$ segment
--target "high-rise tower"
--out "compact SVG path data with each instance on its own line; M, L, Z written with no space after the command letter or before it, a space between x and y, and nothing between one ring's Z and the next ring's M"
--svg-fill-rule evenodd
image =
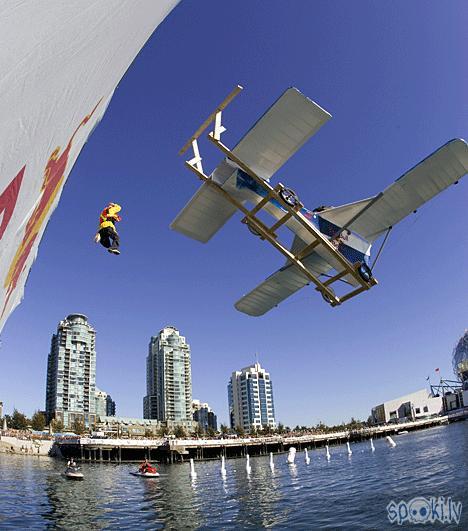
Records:
M190 348L185 339L174 326L167 326L160 331L158 335L151 338L146 364L147 396L144 397L144 418L160 420L170 425L181 425L191 429L193 424L192 413L192 396Z
M51 349L48 358L46 400L46 414L48 423L54 419L62 421L65 427L72 427L75 420L81 421L87 426L93 426L96 420L95 401L96 360L95 341L95 329L88 323L86 315L72 314L58 324L57 333L52 336Z
M276 425L273 396L273 388L269 373L257 362L254 365L244 368L240 371L234 371L228 385L228 397L231 428L235 428L240 427L245 430L249 431L267 426L275 429Z

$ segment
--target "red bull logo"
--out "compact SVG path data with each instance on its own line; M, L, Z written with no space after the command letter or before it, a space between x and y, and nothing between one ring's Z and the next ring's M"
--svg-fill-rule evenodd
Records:
M100 100L91 112L81 122L75 130L66 147L61 154L61 148L57 147L50 155L44 171L44 177L39 201L27 222L23 238L11 263L3 285L6 290L6 298L2 313L3 315L12 294L16 289L19 279L25 268L31 251L44 224L48 218L50 210L57 196L63 187L68 160L73 141L79 129L87 123L95 111L101 100ZM11 191L6 194L5 204L4 208L5 212L0 229L0 239L5 231L12 214L26 166L25 166L5 191L12 187ZM2 206L3 193L0 199L0 214ZM13 197L16 190L16 195L13 202Z

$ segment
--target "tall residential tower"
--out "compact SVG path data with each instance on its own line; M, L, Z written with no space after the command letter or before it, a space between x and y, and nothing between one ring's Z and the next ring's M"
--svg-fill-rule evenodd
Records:
M269 374L257 361L254 365L244 368L240 371L234 371L228 385L228 395L230 419L231 428L235 428L240 427L246 431L250 431L254 429L260 429L266 426L276 428L272 383Z
M93 426L96 419L95 400L96 384L95 386L96 373L95 329L88 323L86 316L79 314L72 314L58 324L57 333L52 336L51 349L48 358L46 398L46 415L48 423L54 419L62 421L65 427L71 427L76 419L88 426Z
M167 326L160 331L158 335L151 338L146 364L147 396L144 397L144 419L154 419L164 422L169 426L179 425L192 429L193 424L192 411L191 361L190 348L185 339L174 326Z

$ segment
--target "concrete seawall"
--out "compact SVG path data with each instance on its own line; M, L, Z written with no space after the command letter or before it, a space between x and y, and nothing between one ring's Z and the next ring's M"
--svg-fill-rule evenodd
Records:
M10 436L0 436L0 453L9 453L26 455L49 456L54 443L52 440L30 439L22 439Z

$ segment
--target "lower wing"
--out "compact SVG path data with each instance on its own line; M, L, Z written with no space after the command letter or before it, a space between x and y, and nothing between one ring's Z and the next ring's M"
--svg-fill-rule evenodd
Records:
M296 267L292 264L287 264L269 277L249 293L235 303L236 309L243 313L253 316L259 316L264 314L300 289L309 284L310 280ZM315 252L301 260L306 268L316 275L325 274L332 269L332 266Z

